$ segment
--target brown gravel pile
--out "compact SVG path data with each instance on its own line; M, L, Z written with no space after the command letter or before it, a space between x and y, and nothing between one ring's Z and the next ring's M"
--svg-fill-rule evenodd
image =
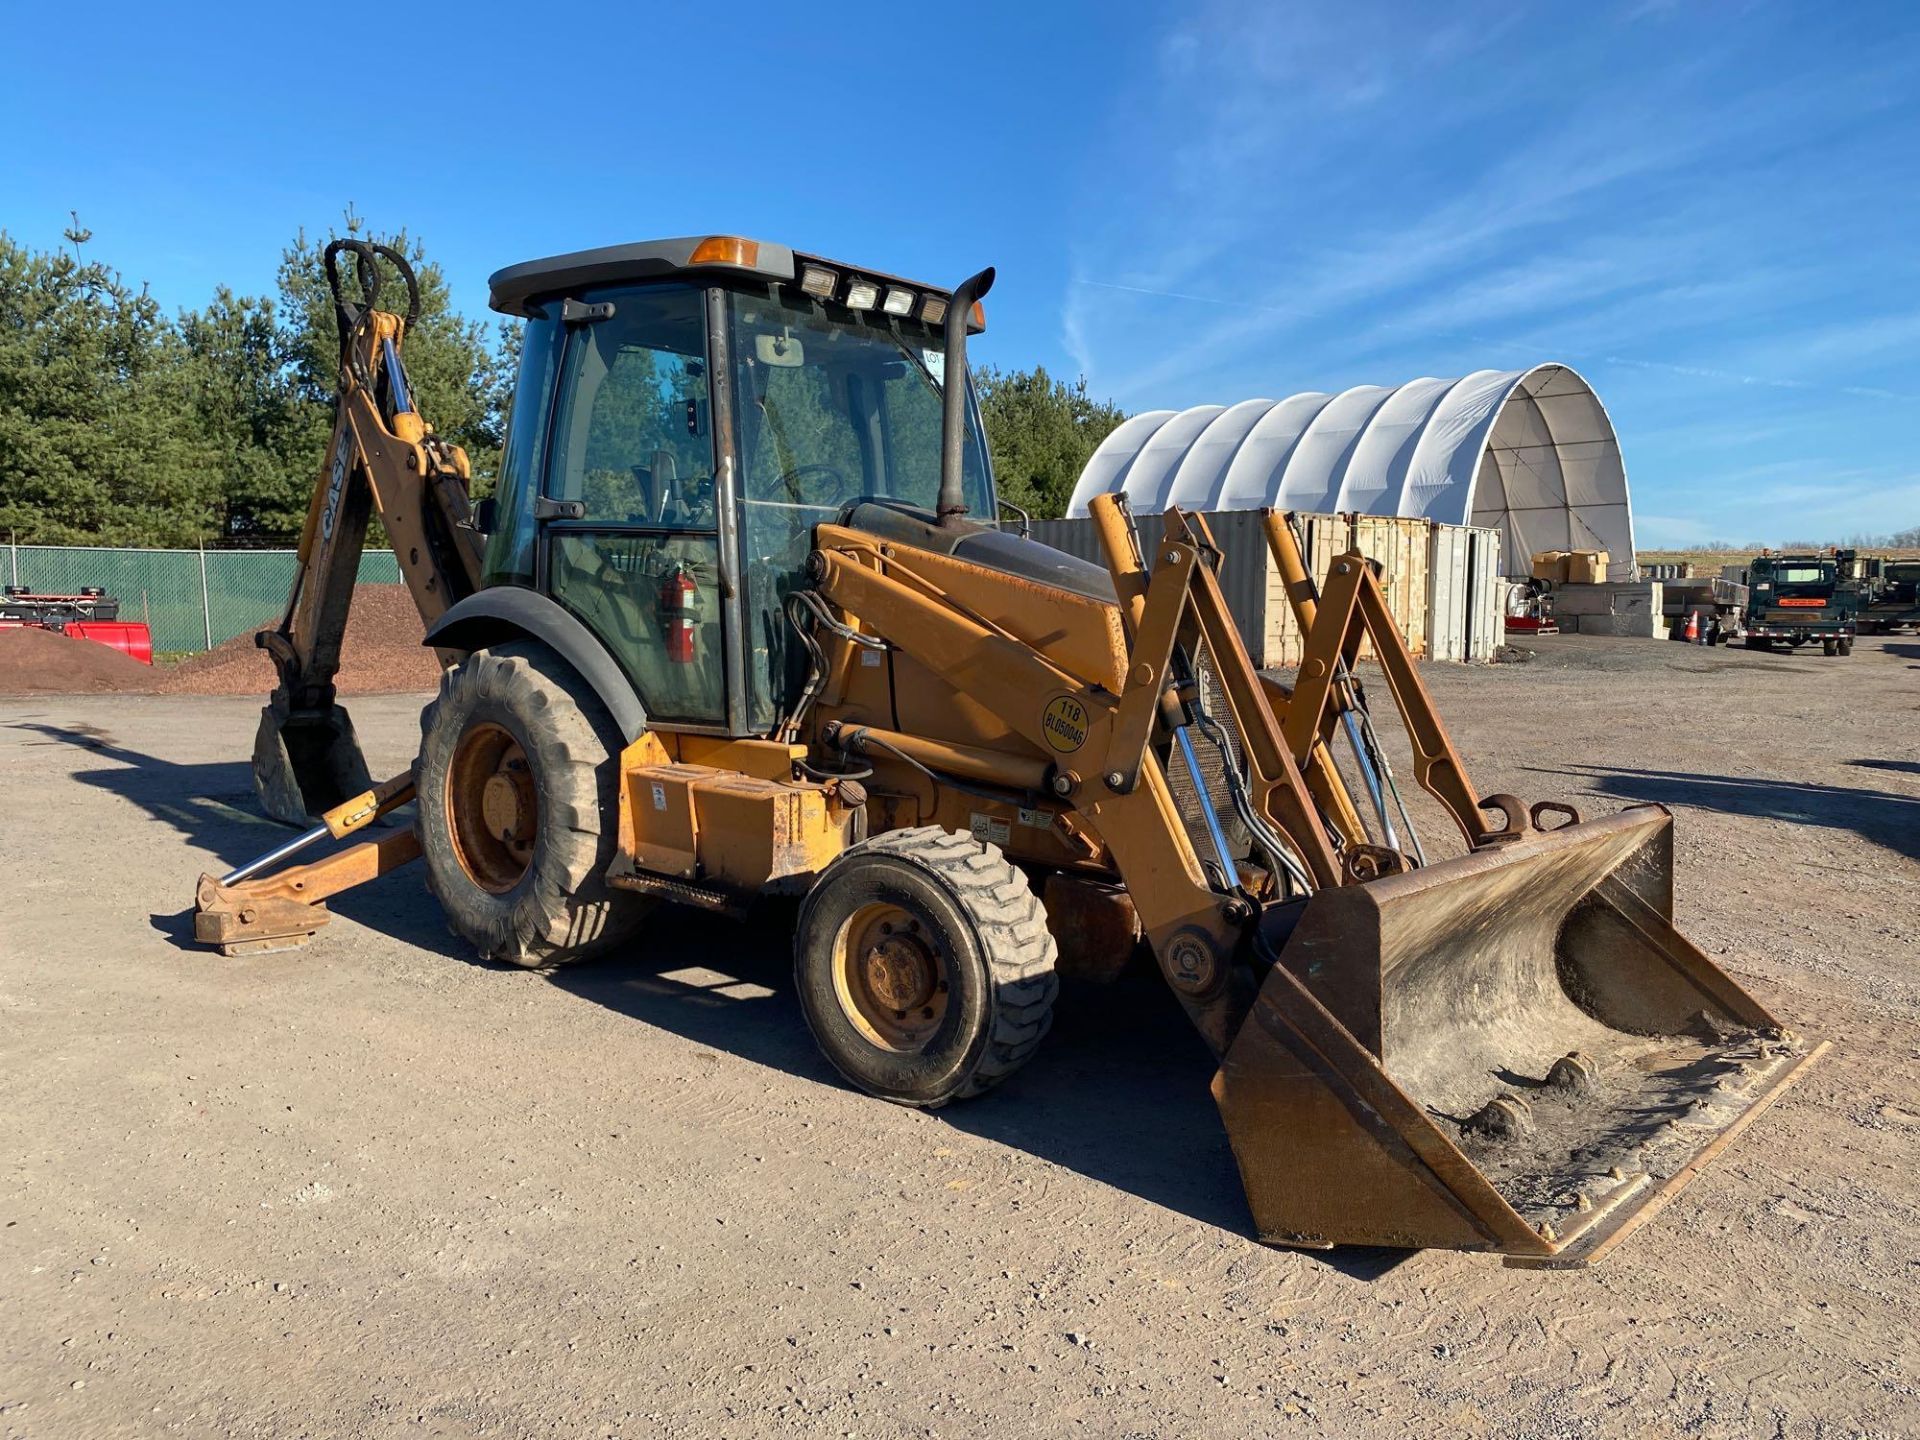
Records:
M148 667L102 645L36 629L0 631L0 694L53 693L155 693L192 695L268 695L277 679L271 662L248 631L178 665ZM356 591L343 644L337 687L345 695L434 690L441 671L435 652L419 644L424 628L408 591L401 585L362 585ZM259 628L270 626L274 619L265 617Z
M411 596L403 585L362 585L356 590L342 647L337 689L344 695L430 690L438 685L440 669L435 653L419 643L425 629ZM255 644L252 630L166 670L156 688L164 693L198 695L268 694L276 683L272 660Z
M155 669L96 641L76 639L50 630L28 627L0 630L0 694L137 692L155 689Z

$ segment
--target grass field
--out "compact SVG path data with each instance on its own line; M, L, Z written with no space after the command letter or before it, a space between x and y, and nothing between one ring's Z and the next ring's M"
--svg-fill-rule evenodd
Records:
M1640 564L1692 563L1698 574L1717 574L1722 565L1744 564L1758 554L1757 550L1734 549L1726 550L1670 550L1638 549L1635 556ZM1920 559L1920 548L1870 547L1863 552L1870 556L1904 559Z

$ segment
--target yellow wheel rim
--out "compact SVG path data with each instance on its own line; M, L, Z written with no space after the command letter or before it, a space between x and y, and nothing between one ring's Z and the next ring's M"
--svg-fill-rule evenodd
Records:
M919 918L897 905L876 902L859 908L841 927L834 943L833 975L836 998L847 1020L872 1044L895 1053L918 1053L938 1029L946 1012L949 995L949 971L942 947Z
M538 831L538 804L532 774L523 748L508 729L484 722L462 733L449 767L446 800L448 825L456 857L467 876L482 889L497 895L509 891L523 878L530 864Z

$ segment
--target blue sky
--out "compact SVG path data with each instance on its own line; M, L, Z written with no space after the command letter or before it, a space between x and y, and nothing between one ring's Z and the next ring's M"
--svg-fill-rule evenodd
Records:
M356 12L296 6L143 6L9 6L0 65L0 225L28 244L53 245L74 207L99 253L171 306L201 304L219 282L260 292L296 228L325 229L349 201L378 227L408 226L447 268L462 308L480 313L490 270L540 253L661 234L741 231L939 282L999 265L981 359L1076 374L1132 410L1565 361L1591 379L1622 433L1642 545L1834 536L1920 525L1920 462L1909 439L1920 416L1920 5L1891 3L1339 4L1027 4L972 6L409 5L355 34Z

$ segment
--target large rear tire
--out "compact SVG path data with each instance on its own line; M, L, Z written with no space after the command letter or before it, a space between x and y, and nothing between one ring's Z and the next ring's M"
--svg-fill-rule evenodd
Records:
M803 903L795 938L797 987L808 1026L826 1057L853 1085L883 1098L926 1109L979 1094L1004 1080L1029 1059L1050 1027L1057 987L1056 948L1043 909L1024 876L997 849L932 826L890 832L846 851L821 875Z
M611 890L603 878L617 846L618 730L589 686L551 649L534 641L515 641L475 652L443 676L439 695L422 713L423 738L418 767L419 830L430 889L443 907L453 932L472 943L482 958L529 968L548 968L586 955L616 939L645 908L643 900Z

